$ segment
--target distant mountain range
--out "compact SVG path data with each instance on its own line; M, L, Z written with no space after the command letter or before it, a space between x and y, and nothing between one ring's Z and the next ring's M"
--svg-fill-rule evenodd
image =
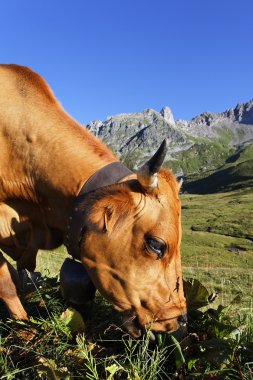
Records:
M218 177L211 177L216 184L210 187L210 183L207 187L215 191L229 187L229 179L233 178L232 184L237 177L237 185L243 183L251 184L251 177L253 183L253 99L246 103L239 104L233 109L229 109L221 113L213 113L205 112L188 121L184 120L175 120L169 107L165 107L159 112L152 109L147 109L142 112L130 114L121 114L109 117L104 121L96 120L87 125L88 129L107 144L129 167L134 168L141 164L153 154L163 139L167 137L170 142L170 146L165 165L170 168L177 174L186 177L189 186L197 191L205 188L203 180L218 173ZM238 180L237 174L242 173L242 181ZM202 179L202 183L198 183L199 179Z

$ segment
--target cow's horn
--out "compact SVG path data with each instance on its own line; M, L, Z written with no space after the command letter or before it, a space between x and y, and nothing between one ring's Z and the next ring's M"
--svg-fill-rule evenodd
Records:
M157 151L150 160L145 163L137 172L137 178L138 180L145 189L150 191L155 188L158 184L157 175L162 165L168 150L168 139L164 139L161 145Z

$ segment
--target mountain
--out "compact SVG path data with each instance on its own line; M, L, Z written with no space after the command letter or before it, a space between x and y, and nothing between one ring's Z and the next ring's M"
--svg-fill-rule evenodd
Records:
M194 184L193 188L204 188L203 179L211 176L210 180L220 185L214 190L226 187L226 177L232 178L232 184L237 177L237 183L242 183L238 179L247 166L247 180L252 177L253 167L250 163L253 158L253 100L246 103L239 104L233 109L229 109L221 113L215 113L205 112L188 121L184 120L175 120L169 107L165 107L159 112L152 109L147 109L142 112L130 114L121 114L109 117L103 122L99 120L91 122L87 127L97 136L105 142L121 159L127 165L132 168L137 167L151 156L166 136L170 142L170 148L166 158L165 165L173 169L176 174L185 176L189 183ZM214 176L217 171L218 178ZM202 179L201 183L197 182ZM210 188L210 184L206 186Z
M164 107L160 112L151 109L147 109L140 113L126 114L122 114L108 117L105 122L99 121L94 121L87 126L96 136L100 138L124 161L130 166L135 164L138 165L152 155L165 137L169 138L171 142L171 147L170 152L184 149L193 144L188 142L188 138L182 130L176 126L172 113L168 107Z

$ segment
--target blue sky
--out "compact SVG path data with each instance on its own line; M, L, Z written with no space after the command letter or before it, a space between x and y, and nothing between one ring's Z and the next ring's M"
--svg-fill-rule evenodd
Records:
M219 112L253 98L253 0L247 0L113 0L10 0L0 2L0 63L17 63L31 67L45 78L68 113L80 122L85 123L95 119L104 119L109 115L125 112L137 112L149 107L159 111L164 105L170 106L176 119L180 118L189 119L204 111Z

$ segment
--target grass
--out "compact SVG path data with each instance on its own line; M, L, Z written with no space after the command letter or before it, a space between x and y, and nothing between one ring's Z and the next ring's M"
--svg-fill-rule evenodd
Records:
M37 269L44 275L36 287L29 290L24 301L29 314L33 317L28 324L8 320L7 315L0 324L0 379L105 379L109 380L126 379L130 380L183 379L229 379L252 380L253 324L253 243L253 193L249 189L218 194L200 195L182 194L182 222L183 230L182 253L184 279L193 278L186 286L188 297L189 320L188 335L184 338L177 333L172 336L167 334L159 336L157 345L151 345L149 341L149 333L137 342L133 340L121 329L121 317L97 294L94 305L87 308L79 308L74 314L74 318L83 318L85 322L81 334L75 331L75 321L68 322L62 313L67 307L61 298L59 291L58 273L61 265L67 254L64 246L55 252L39 252ZM215 293L216 297L212 304L208 304L208 296ZM196 302L204 307L196 311ZM3 316L5 308L1 305L0 311Z
M204 174L207 170L207 168L214 170L221 166L224 162L227 159L235 152L234 148L225 143L220 139L207 140L199 139L193 139L194 144L191 148L173 153L172 156L173 160L168 161L166 164L167 167L172 169L175 173L183 171L184 175L189 175L193 173L198 173L198 178L203 171Z
M205 284L208 288L216 291L219 295L217 302L224 304L230 303L237 294L241 294L241 302L246 308L252 300L253 290L253 221L252 217L253 213L253 191L246 190L242 191L205 195L190 195L186 194L182 196L182 212L183 216L182 220L183 228L182 255L183 271L185 276L196 278Z
M220 191L224 191L248 188L253 186L253 143L249 143L238 147L236 150L230 148L229 155L226 155L226 160L219 167L216 157L223 157L216 151L216 155L210 154L210 159L213 163L213 165L207 165L210 169L209 172L204 171L203 173L199 172L188 176L185 189L192 193L202 193L202 194L219 192ZM202 160L203 156L200 151L200 156L197 160Z

